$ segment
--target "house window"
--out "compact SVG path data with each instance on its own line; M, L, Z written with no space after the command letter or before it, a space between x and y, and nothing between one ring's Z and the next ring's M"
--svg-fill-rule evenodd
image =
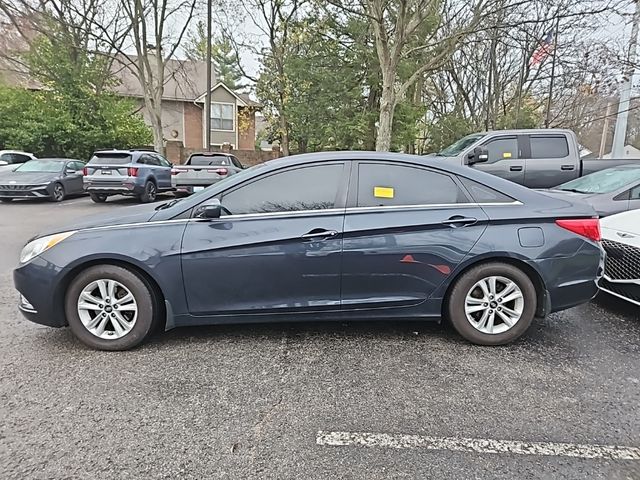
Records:
M234 131L234 104L216 103L212 103L211 108L211 130L223 130Z

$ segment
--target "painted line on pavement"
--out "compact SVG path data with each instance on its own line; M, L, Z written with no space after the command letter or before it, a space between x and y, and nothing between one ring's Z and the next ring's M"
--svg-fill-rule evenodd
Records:
M522 455L557 456L591 459L633 460L640 460L640 448L624 446L543 442L530 442L505 440L470 438L436 437L416 435L357 432L331 431L317 431L316 444L324 446L348 446L377 447L403 449L415 449L442 450L493 454L506 453Z

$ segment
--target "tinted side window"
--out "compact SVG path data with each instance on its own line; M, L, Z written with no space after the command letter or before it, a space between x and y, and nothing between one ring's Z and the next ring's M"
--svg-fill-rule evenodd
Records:
M478 203L510 203L514 201L514 199L485 185L479 183L464 177L458 177L473 198Z
M639 200L640 198L640 185L631 190L630 195L630 199L633 200Z
M143 155L139 157L136 163L144 165L149 164L148 157L145 155Z
M569 150L566 137L562 136L530 136L531 150L531 158L535 159L552 158L561 158L569 155Z
M361 163L358 169L358 183L357 206L362 207L404 205L421 205L462 203L469 201L464 194L449 176L432 171L417 167L376 163Z
M155 166L160 166L161 164L160 159L154 155L148 155L147 158L147 164Z
M8 164L18 164L23 163L31 159L30 158L29 156L13 153L4 153L0 158L2 160L8 162Z
M234 166L238 168L242 168L242 166L238 159L236 157L232 156L230 158Z
M334 207L340 183L342 178L343 164L331 164L305 167L289 170L264 177L223 195L221 202L223 206L233 214L269 213L274 212L329 209Z
M516 137L504 137L502 138L498 138L491 140L483 145L489 150L489 159L487 163L493 163L502 160L519 159L518 150L518 143Z
M159 155L156 156L158 162L160 166L169 167L171 167L172 166L170 162L166 159L163 157Z

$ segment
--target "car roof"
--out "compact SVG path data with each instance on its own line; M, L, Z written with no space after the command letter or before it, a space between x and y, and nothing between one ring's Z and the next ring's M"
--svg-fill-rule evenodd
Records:
M0 150L0 154L10 153L23 154L33 156L33 154L29 152L17 150Z
M199 155L204 156L222 156L233 157L234 155L230 153L224 152L195 152L189 155L191 156L195 156Z
M81 160L74 159L68 158L53 157L49 158L45 158L39 158L35 160L40 161L51 161L60 162L75 161L84 163L86 163Z
M125 155L148 153L157 154L159 153L152 149L146 149L139 148L135 149L102 149L94 151L93 155L104 154L127 154Z

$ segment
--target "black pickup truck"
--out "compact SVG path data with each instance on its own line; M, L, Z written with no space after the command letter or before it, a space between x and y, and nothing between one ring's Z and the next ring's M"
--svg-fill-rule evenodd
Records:
M640 159L580 159L578 141L573 131L561 129L521 129L519 130L503 130L468 135L433 156L443 160L459 163L499 176L531 188L549 188L596 171L624 164L640 163Z

